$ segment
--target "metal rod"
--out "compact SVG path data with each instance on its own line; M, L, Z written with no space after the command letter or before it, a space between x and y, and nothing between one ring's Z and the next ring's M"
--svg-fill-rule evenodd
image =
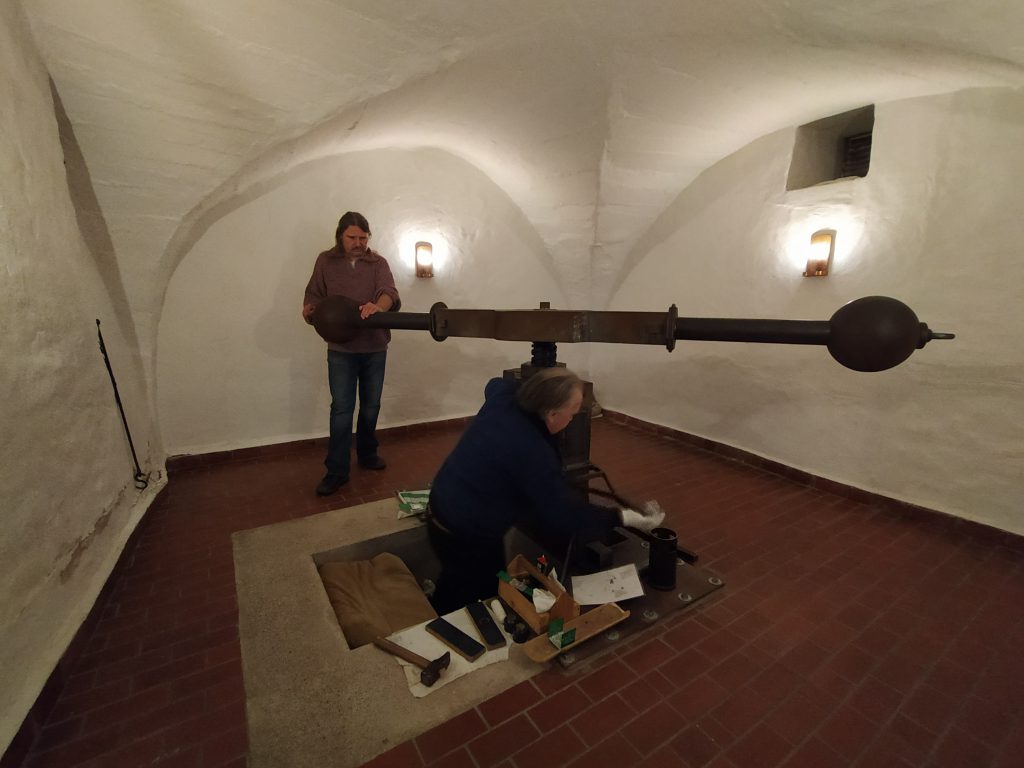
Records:
M677 318L675 326L674 339L681 340L732 341L766 343L822 345L828 344L830 336L830 321L751 319L713 318Z
M358 326L410 330L431 330L432 316L442 335L500 338L506 340L579 342L595 341L661 345L666 343L665 331L670 315L662 313L537 310L457 310L442 306L427 313L396 312L378 313L358 322ZM694 340L819 345L829 344L830 321L676 317L672 336L677 340Z
M588 492L600 496L614 500L621 507L627 507L636 510L642 507L612 491L604 491L600 489L588 488ZM675 551L678 556L691 565L696 563L699 559L699 555L691 550L678 545L678 541L676 541ZM628 526L623 526L627 530L645 540L653 546L656 540L650 533Z
M112 385L116 403L119 410L124 429L127 437L135 469L134 480L136 487L141 490L148 486L148 478L141 470L135 449L116 381L105 345L100 326L100 320L96 319L99 347L104 359L105 363Z
M363 323L369 327L383 327L402 330L430 330L430 313L388 312L386 313L379 313L368 318Z
M395 328L429 331L437 342L452 336L484 338L507 341L530 341L536 344L591 342L660 345L672 351L677 340L690 340L826 346L833 359L850 369L865 372L881 371L898 365L932 339L953 339L955 334L931 331L906 304L890 297L870 296L851 301L839 308L829 320L791 320L679 317L675 304L665 312L552 310L545 304L538 310L473 310L451 309L441 302L434 303L429 313L379 313L360 321L356 303L342 297L330 297L319 305L313 319L318 331L327 341L342 343L350 339L360 327Z

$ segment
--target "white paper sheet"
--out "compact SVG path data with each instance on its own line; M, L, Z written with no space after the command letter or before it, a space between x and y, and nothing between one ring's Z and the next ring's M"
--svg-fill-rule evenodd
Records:
M572 577L573 599L581 605L595 605L619 601L641 596L645 594L634 563L589 575Z

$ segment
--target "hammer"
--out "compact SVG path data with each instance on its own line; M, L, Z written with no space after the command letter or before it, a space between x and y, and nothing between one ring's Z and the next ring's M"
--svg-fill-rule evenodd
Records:
M429 661L423 657L383 637L375 637L373 643L378 647L421 668L420 681L423 685L430 687L437 681L442 671L449 667L451 658L450 653L446 651L443 655L432 661Z

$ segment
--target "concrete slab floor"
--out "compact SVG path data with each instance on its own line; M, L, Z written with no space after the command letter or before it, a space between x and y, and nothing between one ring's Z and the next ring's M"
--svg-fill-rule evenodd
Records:
M407 545L423 526L413 519L397 520L398 507L395 499L387 499L233 534L233 541L249 742L249 767L256 768L279 766L356 766L537 674L543 668L525 657L520 646L512 645L509 660L480 669L420 699L414 698L396 661L371 645L350 649L342 633L316 570L317 563L335 559L366 559L381 551L380 537L394 534Z

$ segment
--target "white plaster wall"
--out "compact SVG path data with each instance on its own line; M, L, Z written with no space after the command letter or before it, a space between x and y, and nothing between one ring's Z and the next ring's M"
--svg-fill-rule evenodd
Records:
M315 161L278 178L209 227L177 268L168 287L158 336L157 395L162 435L168 455L197 453L326 435L330 399L326 379L326 344L300 317L302 296L317 253L331 246L337 219L348 209L366 214L374 234L370 245L387 257L403 300L402 311L426 313L437 300L453 308L534 308L542 300L564 309L566 301L552 274L549 257L535 231L508 197L472 165L438 149L364 151ZM530 359L530 344L454 338L436 343L425 331L393 331L380 423L383 427L463 416L479 409L485 380ZM421 280L414 276L411 246L420 236L435 242L435 277ZM582 364L583 349L560 348L558 358L572 365Z
M896 368L880 373L856 373L835 363L824 348L680 341L676 349L595 347L590 358L598 396L606 407L722 442L837 481L1024 534L1024 354L1020 339L1024 326L1021 196L1024 192L1024 93L1016 89L982 89L877 105L870 173L864 178L785 193L785 181L795 130L781 131L753 143L707 170L661 217L633 254L635 266L614 295L611 309L659 309L675 302L683 316L827 319L841 304L864 295L883 294L903 300L934 330L956 332L956 341L934 341ZM839 230L833 274L822 280L801 277L804 260L790 245L806 243L814 229L831 225Z
M134 489L132 460L98 344L95 320L100 318L123 398L137 419L140 460L149 467L148 407L143 398L137 351L120 321L125 315L112 302L103 271L81 235L69 189L49 82L17 3L0 3L0 216L0 392L0 497L2 504L0 622L0 748L6 748L95 599L133 527L163 482L156 476L145 493Z

